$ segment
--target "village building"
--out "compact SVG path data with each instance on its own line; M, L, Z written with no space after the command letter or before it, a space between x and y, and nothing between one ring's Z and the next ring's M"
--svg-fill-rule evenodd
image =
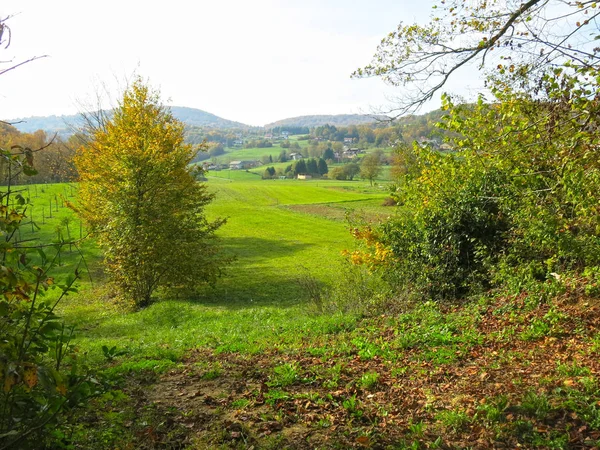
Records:
M229 169L234 170L240 170L247 169L255 167L261 164L256 161L231 161L229 164Z

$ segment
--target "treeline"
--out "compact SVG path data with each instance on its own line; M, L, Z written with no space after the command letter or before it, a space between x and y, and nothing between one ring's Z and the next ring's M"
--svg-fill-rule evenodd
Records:
M270 167L266 168L263 174L263 179L276 178L283 176L290 178L296 177L299 175L308 175L312 177L321 177L327 174L329 170L327 163L323 158L310 158L306 159L300 159L288 165L285 169Z
M401 118L393 122L386 121L372 124L352 125L342 127L329 124L318 126L311 130L311 136L319 140L325 140L335 142L344 142L353 146L362 147L372 146L381 147L388 147L403 142L410 143L421 138L431 139L437 137L440 141L447 137L453 137L457 134L438 127L442 118L446 113L440 109L423 115L413 115Z
M285 119L266 125L265 128L272 129L279 127L297 127L312 128L327 124L331 124L339 126L357 125L375 122L377 119L368 116L357 114L339 114L337 115L309 115Z
M307 126L277 126L270 129L274 135L280 135L284 133L288 133L290 135L304 135L310 133L310 128Z
M185 138L187 143L194 144L200 144L204 142L213 143L218 143L222 144L226 147L233 147L239 142L252 135L252 134L256 135L259 133L244 129L217 129L209 127L191 126L186 126L185 131Z
M77 178L77 172L73 163L73 158L75 151L81 143L81 137L76 134L65 140L57 136L50 136L41 130L31 133L22 133L9 124L0 123L0 148L9 150L15 154L26 154L35 169L35 173L31 173L26 178L27 183L49 183L73 181ZM5 186L11 176L12 182L25 183L25 173L19 174L12 173L14 169L14 165L9 164L4 157L0 162L0 183Z

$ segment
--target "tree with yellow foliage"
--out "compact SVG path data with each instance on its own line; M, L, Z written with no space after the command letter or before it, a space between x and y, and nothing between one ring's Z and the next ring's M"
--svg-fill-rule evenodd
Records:
M124 94L112 117L91 130L89 142L78 151L75 161L80 177L80 214L97 238L104 253L107 270L123 297L139 308L148 305L157 289L165 287L191 289L205 282L214 283L220 273L223 261L214 234L225 220L208 221L203 210L214 197L203 183L196 181L201 169L188 166L197 152L191 146L184 143L184 127L160 102L159 96L138 78Z

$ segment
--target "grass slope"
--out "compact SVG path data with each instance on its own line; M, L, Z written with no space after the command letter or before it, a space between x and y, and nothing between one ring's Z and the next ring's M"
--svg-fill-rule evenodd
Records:
M353 209L386 212L386 208L379 206L385 194L360 183L326 182L305 183L293 180L261 180L246 172L238 171L233 173L248 176L251 180L210 178L209 183L217 195L216 201L208 208L209 217L228 217L228 222L219 232L225 251L236 258L215 289L207 288L194 300L174 299L157 303L138 313L125 314L110 303L110 292L97 282L92 285L84 284L81 295L69 299L62 307L62 312L68 322L78 325L82 329L77 342L88 351L91 363L98 364L105 360L100 347L117 347L127 353L128 362L152 359L160 366L177 360L188 348L200 346L222 349L237 349L252 352L267 348L272 344L273 330L280 329L284 341L295 342L304 329L327 329L345 325L355 319L341 316L325 317L311 316L306 313L308 296L297 282L309 272L320 283L326 284L336 277L341 265L340 252L353 244L345 222L339 217L330 218L327 214L293 210L291 206L315 205L338 210L338 217Z
M339 277L339 251L352 245L340 212L356 208L374 216L390 211L377 205L385 194L362 183L280 180L260 181L244 171L237 179L210 178L209 183L219 196L208 212L212 216L229 216L229 223L219 231L227 251L238 256L217 290L207 290L198 299L161 301L137 313L127 313L110 303L109 293L98 281L62 305L63 316L80 327L77 343L92 366L100 370L110 388L59 430L78 449L146 448L235 449L326 448L597 448L600 444L600 333L600 303L592 288L587 296L577 287L589 281L564 278L500 293L458 306L402 305L400 313L362 319L346 314L313 314L298 280L307 269L322 284ZM44 188L49 195L61 186ZM96 256L90 249L86 255L91 262ZM117 350L102 354L101 346Z

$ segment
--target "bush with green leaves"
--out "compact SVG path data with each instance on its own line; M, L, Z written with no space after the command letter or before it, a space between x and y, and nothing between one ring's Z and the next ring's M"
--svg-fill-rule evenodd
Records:
M365 243L364 255L385 254L380 270L398 290L410 290L424 297L436 299L461 298L496 282L502 284L512 273L535 272L536 281L544 281L564 271L580 271L600 263L600 164L596 154L600 144L600 105L598 90L600 70L591 67L574 69L568 65L551 70L533 88L528 80L497 78L492 85L494 100L487 103L482 97L476 105L454 105L449 97L444 97L444 107L449 111L440 126L458 135L452 142L454 151L449 154L415 147L416 161L409 172L402 174L393 194L399 205L397 214L371 230L366 240L363 233L356 233ZM370 258L356 258L361 262Z
M87 372L83 366L72 343L73 329L66 326L55 313L56 306L66 295L75 291L74 284L77 278L77 271L63 283L56 283L50 273L60 253L61 243L27 248L30 243L17 241L19 228L27 218L28 200L10 184L17 175L34 173L32 152L28 149L14 148L10 151L1 150L0 156L3 160L9 183L0 195L0 327L0 423L0 449L22 449L42 447L51 429L68 410L76 406L99 389L99 385Z
M396 286L403 285L430 298L439 299L460 297L469 293L475 287L488 286L490 281L489 268L503 252L507 245L507 233L509 226L502 199L506 191L504 175L499 171L482 172L469 169L461 159L455 156L437 154L423 149L420 154L424 166L418 179L402 191L393 193L401 205L397 214L378 228L379 241L392 251L393 257L388 259L386 277Z

